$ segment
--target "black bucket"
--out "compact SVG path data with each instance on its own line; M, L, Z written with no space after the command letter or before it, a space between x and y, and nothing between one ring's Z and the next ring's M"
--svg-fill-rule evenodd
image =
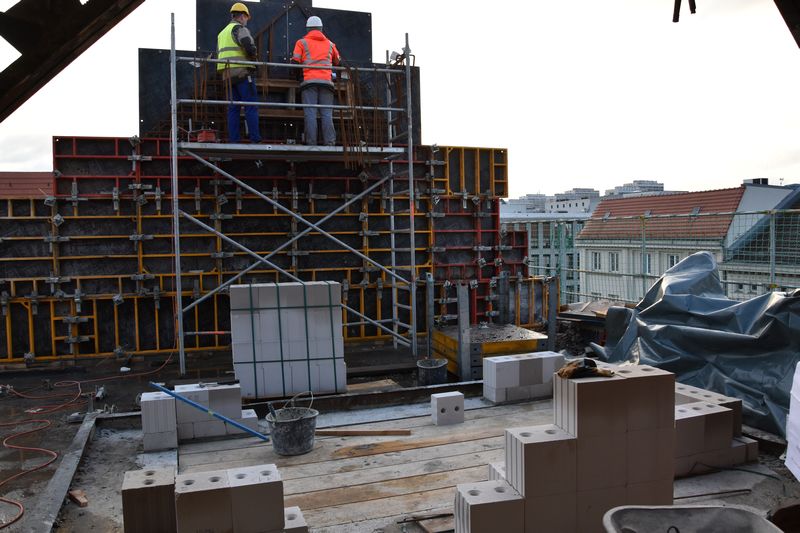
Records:
M293 406L275 410L268 404L270 411L266 416L266 420L269 426L273 448L277 454L288 456L305 454L313 450L317 416L320 412L310 407L294 407L294 397L286 405L290 404Z
M423 386L443 384L447 382L447 366L448 360L437 358L435 359L424 359L417 361L418 385Z

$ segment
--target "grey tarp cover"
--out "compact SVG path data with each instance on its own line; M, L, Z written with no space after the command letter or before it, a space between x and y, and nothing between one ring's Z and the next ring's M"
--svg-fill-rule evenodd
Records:
M699 252L688 257L667 271L649 290L642 301L633 309L614 307L609 309L606 320L607 340L605 347L591 345L599 357L610 362L634 360L673 372L679 382L711 390L743 400L745 424L784 436L794 370L800 356L800 289L790 293L768 293L743 302L728 299L720 281L714 256L707 252Z

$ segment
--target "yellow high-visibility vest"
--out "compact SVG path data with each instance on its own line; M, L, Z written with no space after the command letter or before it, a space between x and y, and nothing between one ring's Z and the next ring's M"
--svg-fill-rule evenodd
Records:
M234 40L232 31L235 26L240 25L235 22L230 22L218 35L218 39L217 58L221 60L248 60L244 49ZM217 71L229 68L251 68L251 66L243 64L235 63L217 63Z

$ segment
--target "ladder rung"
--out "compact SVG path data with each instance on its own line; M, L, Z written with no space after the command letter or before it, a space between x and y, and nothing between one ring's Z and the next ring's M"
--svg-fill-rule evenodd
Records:
M404 304L398 303L394 304L399 308L404 309L410 311L412 310L410 306Z

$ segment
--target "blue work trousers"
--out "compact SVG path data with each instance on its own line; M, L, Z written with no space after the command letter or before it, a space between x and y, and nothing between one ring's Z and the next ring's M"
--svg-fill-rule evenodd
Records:
M257 95L255 83L252 76L248 76L242 80L231 84L231 101L257 102ZM232 144L241 141L240 124L240 108L242 106L231 104L228 109L228 125L229 139ZM254 106L245 106L245 116L249 138L251 142L256 143L261 141L259 129L258 108Z
M333 109L329 108L304 108L304 119L305 141L306 145L317 145L317 111L321 117L323 142L326 145L334 145L336 135L333 123ZM309 84L302 88L301 98L303 104L333 105L334 95L332 88L321 84Z

